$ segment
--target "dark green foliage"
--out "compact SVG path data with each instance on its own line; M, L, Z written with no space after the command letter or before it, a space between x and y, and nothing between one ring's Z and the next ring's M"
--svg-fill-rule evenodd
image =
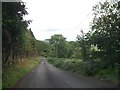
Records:
M31 21L29 20L27 21L23 19L23 16L28 14L28 12L26 10L25 4L22 2L3 2L2 5L2 35L2 60L3 64L13 64L17 62L18 62L24 58L29 57L34 57L38 56L38 51L36 45L36 40L31 29L27 29L27 28Z
M65 59L65 58L48 58L48 62L54 65L54 66L64 69L64 70L73 71L75 72L75 71L78 71L78 69L80 69L80 63L82 62L80 60L75 60L75 59L67 59L67 58ZM77 67L78 69L76 69ZM79 68L78 68L79 65Z
M81 32L81 37L79 34L77 37L79 45L79 46L81 49L81 56L83 60L84 61L88 61L88 54L90 46L87 44L87 40L86 39L85 34L82 30Z
M103 3L99 3L101 4L95 6L93 9L95 15L92 26L92 34L90 38L89 38L91 42L90 43L97 47L100 50L96 52L100 53L96 56L102 60L104 67L107 67L111 65L114 66L116 62L117 64L119 60L120 50L120 23L119 25L120 21L120 15L119 11L120 1L113 3L107 2L107 1Z
M2 36L3 34L2 39L3 39L2 42L3 40L2 46L3 44L3 52L2 50L3 54L3 63L6 63L7 62L10 55L12 50L14 51L16 47L15 47L17 43L18 45L19 41L20 40L16 40L22 35L18 34L20 35L17 34L22 32L21 31L20 29L24 27L20 25L23 25L22 18L23 13L24 15L28 13L26 12L23 5L20 4L22 3L14 3L10 2L12 3L2 3L2 17L3 15L2 19L3 17L2 22L2 30L3 28L2 32ZM20 12L20 13L17 12L21 11Z
M100 69L109 67L110 66L114 67L117 62L118 64L119 59L120 51L120 18L119 8L120 4L119 0L118 2L109 2L105 1L104 3L100 3L93 7L94 14L94 18L92 24L91 23L92 30L87 33L83 33L83 31L80 33L82 34L77 37L78 39L79 45L81 48L81 52L83 61L91 62L94 61L99 61L99 67Z
M65 40L67 39L63 36L59 34L54 34L56 35L51 36L51 39L49 39L50 47L49 45L48 51L48 55L52 57L61 58L80 58L81 57L80 48L78 42L72 41L69 42Z
M82 30L81 33L77 37L78 40L75 42L68 42L67 45L68 49L67 47L68 52L63 54L67 54L68 57L66 58L77 58L82 60L80 63L75 60L70 60L72 59L67 60L65 59L61 60L57 58L55 59L50 59L49 62L56 66L66 70L69 70L74 72L78 72L85 75L97 75L106 79L114 81L113 79L115 79L115 81L118 81L118 72L115 71L119 69L117 69L120 65L119 66L120 52L120 1L112 2L104 1L106 2L101 3L101 2L94 6L93 9L94 16L93 21L91 24L91 29L88 33L84 33Z
M49 44L49 43L42 41L36 40L36 45L38 52L39 55L42 56L43 56L47 57L48 55L48 50L50 45Z
M118 76L117 72L115 73L116 65L115 67L116 63L118 68L119 64L120 52L120 11L119 13L120 7L120 1L118 1L114 3L105 1L104 3L100 3L95 6L94 6L93 10L94 14L94 18L92 23L91 26L91 30L87 33L83 33L85 32L81 31L80 35L77 36L78 41L72 41L68 42L64 36L60 34L56 34L50 37L52 38L48 39L44 40L46 41L40 41L35 39L34 35L31 29L27 29L27 28L31 21L27 21L23 20L23 16L28 14L26 10L25 11L25 6L23 2L18 2L12 3L14 2L8 3L3 3L2 5L3 9L2 15L3 17L2 24L3 28L2 33L3 44L2 42L3 48L2 50L3 54L3 64L8 64L12 63L13 64L26 57L35 57L39 55L41 56L48 57L53 57L48 59L48 61L57 67L77 73L79 73L85 75L94 75L98 74L106 78L110 73L110 77L115 78L111 76L113 75L111 74L116 74L116 76ZM71 58L69 59L64 59L66 58Z
M107 67L109 68L99 70L96 72L96 76L101 79L104 80L110 80L115 83L118 83L119 79L118 76L119 78L118 73L118 72L116 68L114 67L115 68L111 67Z
M63 38L65 37L59 34L58 34L51 36L50 43L50 49L49 47L50 51L50 54L49 52L50 56L58 58L56 57L61 58L65 57L63 58L67 57L67 53L66 55L67 51L67 45L66 38Z
M96 65L93 61L93 63L89 62L82 62L82 60L76 59L72 59L58 58L48 58L48 62L59 68L61 68L65 70L71 71L79 74L88 75L92 75L96 73L97 69Z
M25 6L23 2L3 2L2 5L2 40L2 62L3 68L2 66L3 71L2 75L3 83L3 88L9 88L13 86L19 78L20 78L29 71L37 64L40 62L34 59L39 56L39 51L42 52L38 48L42 46L37 46L42 44L37 40L35 38L33 32L29 29L27 28L31 21L27 21L23 19L23 16L28 14L26 10ZM35 58L33 59L31 61L31 58Z
M115 83L118 83L118 69L111 67L109 67L105 69L99 69L99 62L83 62L82 60L76 59L71 59L65 58L67 59L63 58L50 58L49 56L48 61L51 65L52 64L57 67L61 69L73 72L77 74L91 76L89 75L94 75L99 78L105 80L109 80Z
M80 51L81 53L81 48L79 47L79 43L75 41L69 41L68 44L67 48L68 46L68 57L66 58L76 58L81 59L81 55Z

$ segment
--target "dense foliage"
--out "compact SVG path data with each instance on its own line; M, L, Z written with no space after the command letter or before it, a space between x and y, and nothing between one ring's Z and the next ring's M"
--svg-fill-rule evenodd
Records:
M101 3L101 2L94 6L93 9L94 17L92 22L90 31L87 33L82 32L85 30L81 30L81 34L77 36L77 41L70 41L68 42L64 36L60 34L56 34L50 37L52 38L48 39L44 40L46 41L40 41L35 39L33 32L29 29L27 28L31 21L27 21L23 19L23 16L29 14L26 10L25 5L23 2L17 2L5 3L5 1L2 5L3 10L2 14L3 18L2 21L2 25L3 29L2 32L3 38L2 36L3 41L2 45L3 49L2 50L3 54L2 61L3 59L3 64L8 64L12 63L13 64L20 61L24 58L40 56L51 57L53 58L48 58L48 61L58 67L75 72L80 73L87 75L92 75L99 74L103 75L103 74L107 75L105 76L106 78L108 74L114 77L115 75L115 80L117 76L118 78L119 57L120 53L120 1L112 2L104 1L106 2Z
M88 76L93 75L97 78L104 80L109 80L115 83L118 83L118 77L115 73L117 72L117 67L116 69L111 67L105 69L101 69L97 70L98 68L96 67L98 67L97 63L94 62L92 65L91 62L83 62L82 60L78 59L73 59L65 58L67 59L63 58L48 58L48 62L51 64L52 64L57 67L64 70L68 71L73 72L79 75L85 75L83 76L87 75Z
M116 67L116 65L118 66L120 51L120 18L120 11L119 13L120 7L120 1L118 2L108 2L106 1L103 3L100 2L100 3L93 7L94 17L93 21L91 25L91 29L88 33L84 34L82 30L81 35L77 36L79 44L82 49L81 50L82 56L84 61L91 62L97 62L99 66L100 69L111 67Z
M80 52L79 54L80 50L78 42L72 41L68 41L70 42L66 41L66 39L63 35L59 34L54 34L56 35L50 36L52 37L48 40L50 45L49 46L47 53L49 57L64 58L80 58L81 56L81 55Z
M120 1L118 2L113 2L115 3L109 2L105 1L107 2L101 3L97 5L93 8L94 14L95 15L94 18L92 26L92 34L90 38L89 37L90 44L94 45L95 47L96 45L99 50L99 51L95 52L100 54L96 56L99 58L100 58L104 65L105 68L105 66L107 67L111 65L112 66L114 66L115 63L118 63L119 59L120 51L120 23L119 25L120 21Z
M40 58L39 56L43 55L44 51L48 46L48 44L47 43L42 41L36 40L33 33L31 29L28 29L28 25L29 25L31 21L29 20L27 21L23 19L23 16L28 14L28 12L26 10L25 4L22 2L3 2L2 5L2 66L3 71L2 74L2 82L3 80L2 88L9 88L13 86L16 82L19 79L24 75L30 71L32 69L38 64L40 63Z
M70 62L67 62L71 60L62 60L62 62L59 58L58 60L53 58L54 59L48 59L49 62L54 64L56 66L65 69L72 70L76 67L78 72L81 72L81 68L83 73L87 75L93 75L98 74L103 75L107 78L111 75L110 77L115 77L117 80L118 78L119 63L120 49L120 1L113 2L111 1L104 1L106 2L101 2L97 4L93 7L93 13L94 17L92 22L91 25L91 30L87 33L82 32L85 30L81 30L80 36L79 34L77 37L77 41L75 42L67 42L69 43L67 47L71 47L67 49L70 52L68 53L63 53L69 56L66 58L78 58L82 60L83 61L80 63L76 62L78 61L74 59L75 60ZM60 57L63 58L65 57ZM63 47L62 49L64 49ZM73 63L74 62L76 63Z
M23 19L23 16L28 14L28 12L26 10L25 4L22 2L3 2L2 5L2 30L3 28L2 33L2 58L3 64L11 64L21 61L25 58L32 57L36 57L40 55L40 51L42 54L42 52L45 47L45 46L41 44L44 44L46 42L41 42L35 39L33 32L29 29L27 28L28 26L31 22L31 20L26 21L26 20ZM39 48L43 48L42 50Z

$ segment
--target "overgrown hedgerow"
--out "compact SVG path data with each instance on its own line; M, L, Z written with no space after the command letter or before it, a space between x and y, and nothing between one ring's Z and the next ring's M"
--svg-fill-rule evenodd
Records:
M109 80L115 83L119 82L118 81L118 75L116 69L112 67L106 68L104 69L99 66L99 62L83 62L82 60L76 59L58 58L50 58L49 56L48 61L48 62L59 68L63 69L64 70L70 71L80 75L95 76L98 78L105 80Z

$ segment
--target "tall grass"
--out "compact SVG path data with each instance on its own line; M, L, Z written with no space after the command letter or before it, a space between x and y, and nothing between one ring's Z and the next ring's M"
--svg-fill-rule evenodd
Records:
M40 59L38 58L26 58L28 59L24 59L24 61L18 63L13 65L5 65L3 66L2 79L3 80L2 83L2 88L9 88L13 86L17 81L19 79L24 75L31 70L39 63L40 63Z

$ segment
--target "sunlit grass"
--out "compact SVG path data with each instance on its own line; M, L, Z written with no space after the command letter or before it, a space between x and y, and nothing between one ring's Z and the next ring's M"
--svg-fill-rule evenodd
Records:
M24 61L23 62L19 62L18 64L6 66L3 67L3 75L2 79L3 79L2 87L5 88L9 88L13 86L16 82L16 81L22 77L24 75L31 70L39 63L40 63L40 59L39 61L38 58L32 59L28 58L30 59L24 59Z

